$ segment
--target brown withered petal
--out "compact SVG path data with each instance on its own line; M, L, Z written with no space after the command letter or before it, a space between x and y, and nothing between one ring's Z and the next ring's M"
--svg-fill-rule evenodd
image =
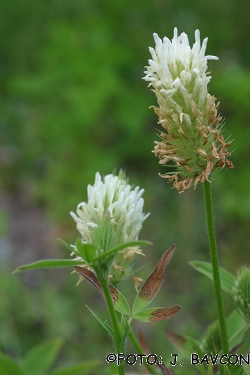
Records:
M74 266L74 268L78 274L79 273L82 276L98 289L102 295L103 297L104 295L103 290L95 273L88 269L83 267L78 266ZM118 297L118 292L116 288L115 288L110 284L109 283L109 287L113 303L114 303L117 301Z
M138 297L145 300L150 301L153 299L159 290L164 280L164 278L165 268L171 259L175 249L175 244L173 244L161 257L154 270L151 275L147 279L139 293Z
M164 319L169 319L178 313L181 308L181 306L177 305L169 308L165 308L157 309L152 313L152 317L150 320L151 322L155 322L160 321Z

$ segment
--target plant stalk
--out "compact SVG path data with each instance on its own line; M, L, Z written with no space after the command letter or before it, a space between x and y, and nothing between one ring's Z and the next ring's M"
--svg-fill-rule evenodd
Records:
M223 352L225 354L229 354L229 350L228 337L227 331L225 313L221 285L219 267L219 261L216 240L215 232L213 215L212 200L210 183L206 180L204 183L204 196L206 212L207 225L209 242L210 250L210 254L212 266L214 287L217 305L220 328L221 339Z
M110 292L107 279L103 273L103 272L96 269L96 271L98 278L103 290L106 301L109 311L111 319L114 332L114 342L115 346L116 354L120 354L121 342L120 332L119 325L117 319L116 311L115 311ZM122 363L118 366L117 364L118 374L121 375L125 375L125 369L124 362L120 362Z

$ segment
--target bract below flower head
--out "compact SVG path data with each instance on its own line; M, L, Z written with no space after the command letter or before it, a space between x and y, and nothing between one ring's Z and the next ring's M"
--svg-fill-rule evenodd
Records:
M143 213L144 200L142 197L144 190L137 187L133 188L127 181L123 172L117 176L113 174L107 175L102 179L98 171L95 176L95 180L94 185L88 185L87 190L88 201L78 204L76 214L73 212L70 213L76 224L77 228L80 233L82 238L82 242L95 245L97 250L96 256L117 246L128 242L137 240L144 221L149 215ZM127 250L121 252L116 254L112 272L124 274L123 266L128 264ZM133 246L130 250L133 254L139 254L142 252Z
M228 148L232 142L225 142L221 132L221 118L217 113L217 106L215 102L215 98L208 93L207 86L211 78L207 73L207 60L217 60L217 56L205 55L208 38L205 38L201 45L199 29L195 31L195 43L191 49L187 35L183 33L178 36L178 32L175 27L172 41L165 37L161 40L158 35L154 33L155 48L149 48L152 58L146 68L144 80L148 81L156 95L159 107L153 107L159 118L159 122L165 131L160 134L162 141L156 143L154 154L160 158L160 164L166 165L171 160L176 167L176 171L162 176L174 182L174 186L179 190L183 191L194 185L209 179L211 172L224 167L233 168L233 164L226 158L230 155Z

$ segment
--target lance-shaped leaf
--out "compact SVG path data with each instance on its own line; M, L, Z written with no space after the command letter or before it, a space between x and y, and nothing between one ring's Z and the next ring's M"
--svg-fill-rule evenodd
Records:
M169 308L153 308L145 309L136 313L134 316L135 319L144 322L157 322L165 319L169 319L179 312L179 311L181 307L177 305Z
M230 295L232 294L232 289L234 285L235 281L235 276L223 268L221 266L220 269L221 286L224 291ZM203 261L192 261L188 263L190 263L192 267L194 267L196 270L205 275L212 280L213 280L213 276L212 267L211 263Z
M119 313L130 315L130 308L127 301L121 292L120 292L114 287L110 284L108 284L109 286L111 297L115 308ZM104 293L100 283L95 273L88 269L83 267L75 266L74 269L81 275L86 279L99 290L103 297L104 297Z
M60 338L53 338L55 339L50 339L43 342L37 345L28 351L24 357L23 362L23 366L25 374L30 375L42 375L53 364L56 359L59 352L63 344L63 340Z
M25 375L20 365L14 360L8 356L4 354L0 353L0 374L3 375Z
M51 268L71 267L75 265L84 264L85 266L87 262L73 259L54 259L50 260L45 259L47 260L42 260L32 263L25 265L20 266L17 268L12 272L13 274L22 271L32 269Z
M113 331L112 327L105 321L92 310L86 305L86 306L92 314L102 326L111 336L112 338L114 334Z
M89 371L94 371L92 370L99 366L99 362L96 360L92 360L94 361L89 361L81 362L71 365L59 367L56 369L48 373L45 374L47 375L80 375L90 373Z
M165 268L171 259L175 249L175 244L173 244L161 257L154 270L148 278L142 287L135 299L133 307L133 315L137 314L138 312L142 310L151 302L158 292L161 287L164 280Z

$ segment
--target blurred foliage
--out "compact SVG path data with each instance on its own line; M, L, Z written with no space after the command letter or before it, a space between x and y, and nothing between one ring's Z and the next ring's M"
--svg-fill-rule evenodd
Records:
M89 374L91 370L99 365L98 361L87 361L67 366L61 366L48 372L53 365L61 349L64 341L60 338L54 338L42 342L31 349L26 353L22 359L17 362L9 356L0 353L0 371L2 375L44 375L42 374L51 375L78 375Z
M165 302L167 289L169 303L182 304L182 311L174 323L185 333L200 333L206 324L215 318L214 306L206 301L213 301L213 293L210 282L192 270L187 261L195 259L209 261L201 187L180 195L156 174L163 170L151 152L156 135L156 117L149 106L156 104L155 98L141 78L149 56L148 46L153 46L152 32L171 37L175 26L189 35L190 41L194 41L194 30L199 27L202 39L209 36L207 53L219 56L219 62L209 62L212 78L209 91L221 102L220 111L226 119L224 131L225 138L231 135L234 140L232 147L235 170L213 174L212 186L221 264L235 274L241 265L249 262L250 182L248 160L250 151L248 143L250 135L249 123L250 72L249 25L250 2L243 0L177 0L122 1L118 0L2 0L0 6L0 79L1 83L0 120L0 156L1 190L8 194L15 204L18 193L27 196L37 210L43 210L51 225L57 227L66 241L74 242L76 234L75 227L68 213L81 201L86 200L86 185L93 182L96 170L103 174L122 168L126 170L132 184L138 184L145 189L145 210L152 213L145 223L141 238L153 241L155 246L146 250L147 259L142 261L148 267L140 276L146 275L161 253L175 241L177 248L171 269L168 273L166 286L160 293ZM45 275L35 291L31 289L25 294L25 279L5 274L1 288L0 312L4 327L13 326L13 331L4 329L2 335L7 335L0 348L14 355L29 348L43 338L57 334L68 337L67 354L79 360L83 343L76 332L86 326L84 342L87 346L90 359L94 358L95 346L90 351L89 340L94 338L89 332L90 327L97 341L106 342L89 313L84 310L84 319L79 318L79 300L82 309L86 297L91 298L93 291L85 292L86 285L75 288L72 284L72 276L61 278L60 286L47 285ZM155 351L167 342L164 332L166 323L160 323L157 329L143 325L143 330L157 338ZM10 218L1 213L1 252L5 252ZM38 305L46 300L46 307ZM9 268L14 268L9 258Z

